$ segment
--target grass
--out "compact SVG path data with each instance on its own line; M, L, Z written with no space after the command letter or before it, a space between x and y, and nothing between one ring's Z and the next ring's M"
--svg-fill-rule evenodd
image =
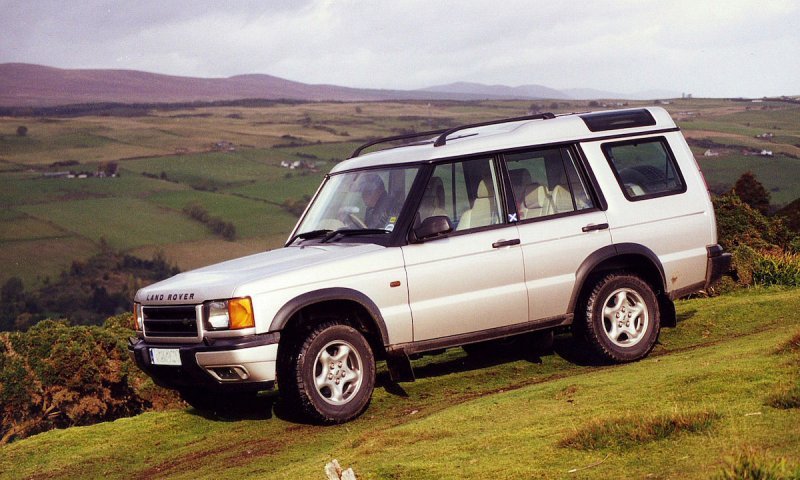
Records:
M790 465L785 458L771 458L764 454L750 450L740 454L714 478L721 480L797 480L800 476L800 465Z
M67 231L84 238L93 240L103 238L115 249L129 249L144 245L157 245L204 238L208 235L204 226L185 217L181 213L159 207L139 199L111 197L23 206L18 209L35 218L52 223Z
M800 409L800 373L797 368L800 367L800 331L798 331L775 351L776 354L790 354L790 359L787 363L795 367L795 374L789 378L787 383L778 387L774 393L767 398L766 405L776 408L783 409Z
M289 177L284 176L280 179L271 181L262 181L231 189L226 191L251 198L255 198L264 200L275 203L281 203L287 199L297 199L305 195L312 196L322 181L324 174L320 173L314 174L310 173L305 175L292 173L288 173Z
M629 448L643 444L660 440L668 439L682 433L701 433L710 429L721 417L718 413L710 411L662 414L657 416L645 415L641 412L623 417L593 422L577 431L568 435L559 442L559 446L573 448L581 450L597 450L611 447L618 448Z
M731 154L726 156L714 157L697 157L698 162L711 188L726 190L732 188L738 178L747 171L753 172L758 180L766 187L770 194L772 204L786 204L800 197L800 184L797 180L800 176L800 160L778 155L774 157L759 157Z
M186 191L188 192L168 192L151 196L148 201L180 212L188 203L197 203L207 209L211 216L219 217L226 221L230 221L235 225L238 238L244 238L280 234L290 231L298 219L275 204L232 195L203 192Z
M26 288L40 286L45 277L53 278L63 270L69 268L74 260L84 260L97 253L98 249L95 243L75 235L68 234L64 236L20 241L0 242L0 263L3 267L0 271L0 284L4 284L8 279L15 276L22 279Z
M80 179L58 178L43 178L40 174L22 173L0 175L0 205L14 207L52 202L68 202L90 198L103 198L118 197L143 198L156 192L191 190L186 186L133 174L123 175L117 178L92 178Z
M125 161L123 165L125 170L138 174L145 172L159 176L163 171L170 180L190 185L198 185L216 188L238 184L246 184L257 180L278 178L286 171L279 167L281 160L295 160L292 156L275 151L250 150L242 152L214 152L168 157L159 157Z
M31 218L19 212L15 212L21 216L15 216L8 219L4 219L0 216L0 244L5 242L43 239L65 237L65 231L46 222ZM11 213L15 211L8 211Z
M796 366L775 351L795 338L799 328L800 289L756 289L731 296L678 302L679 327L662 332L662 343L651 357L636 363L612 367L592 366L567 339L558 337L554 354L539 357L509 356L473 361L458 348L414 362L418 381L394 386L381 379L368 412L356 421L340 426L320 427L287 422L279 405L273 406L274 392L263 396L262 410L228 418L205 418L192 409L150 413L94 426L47 432L0 448L0 476L7 478L256 478L323 478L323 465L334 458L364 479L568 478L707 478L737 469L736 456L751 449L764 453L753 468L773 468L782 458L788 466L800 464L800 412L764 405L770 391L796 374ZM559 444L577 432L590 432L599 425L609 427L611 442L599 442L589 449L568 448Z
M181 270L187 270L201 267L231 259L240 257L280 247L284 245L288 235L282 234L278 234L261 237L241 238L232 243L218 237L200 240L176 243L172 243L165 245L149 245L133 249L131 253L145 259L150 258L158 252L163 253L165 257L176 263Z

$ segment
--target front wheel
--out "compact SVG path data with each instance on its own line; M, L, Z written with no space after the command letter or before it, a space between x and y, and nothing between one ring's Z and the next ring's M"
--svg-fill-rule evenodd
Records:
M635 361L647 356L654 346L658 338L660 327L660 313L657 298L650 285L637 275L623 273L611 273L596 282L585 304L584 323L580 329L586 341L602 359L614 362L626 362Z
M308 333L294 346L287 345L292 351L283 361L278 379L279 391L290 408L297 407L304 416L310 420L325 423L340 423L348 421L360 415L368 406L374 386L375 376L375 365L373 353L368 343L361 333L348 325L331 322L319 325Z

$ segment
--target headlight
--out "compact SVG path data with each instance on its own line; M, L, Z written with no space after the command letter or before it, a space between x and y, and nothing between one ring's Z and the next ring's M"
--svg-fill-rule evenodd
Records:
M143 331L143 314L142 309L140 304L134 303L133 307L134 323L134 329L137 331Z
M254 320L252 303L249 297L219 301L207 302L207 324L212 330L237 329L251 328L255 326Z
M212 329L227 329L230 324L227 301L218 301L208 303L208 322Z

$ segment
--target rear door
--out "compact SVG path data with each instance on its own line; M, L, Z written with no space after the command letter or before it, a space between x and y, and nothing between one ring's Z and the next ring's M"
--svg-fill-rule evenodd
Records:
M418 223L428 216L447 214L454 226L454 231L445 237L402 247L408 278L409 298L413 319L415 341L435 339L500 327L527 320L528 305L518 230L514 224L508 222L508 216L503 205L496 160L489 156L436 165L420 205Z
M605 213L597 207L598 199L589 186L588 178L578 162L577 150L571 146L557 146L513 153L504 155L519 222L518 226L524 260L526 290L529 298L528 319L546 321L566 314L575 283L577 271L583 261L594 252L612 243Z
M630 139L588 143L582 146L588 154L607 161L599 163L595 171L599 178L604 175L603 184L614 185L604 192L609 204L608 215L615 244L632 243L644 245L657 255L664 269L667 291L698 288L705 283L707 255L706 246L715 243L713 211L702 179L689 149L679 132L668 132L661 135L651 135Z

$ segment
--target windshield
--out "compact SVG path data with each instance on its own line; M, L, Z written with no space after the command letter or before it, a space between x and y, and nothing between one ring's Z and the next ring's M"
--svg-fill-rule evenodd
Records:
M332 175L324 185L296 231L295 238L309 238L323 235L327 232L338 231L349 234L368 234L387 233L393 231L414 179L420 166L412 167L355 171Z

